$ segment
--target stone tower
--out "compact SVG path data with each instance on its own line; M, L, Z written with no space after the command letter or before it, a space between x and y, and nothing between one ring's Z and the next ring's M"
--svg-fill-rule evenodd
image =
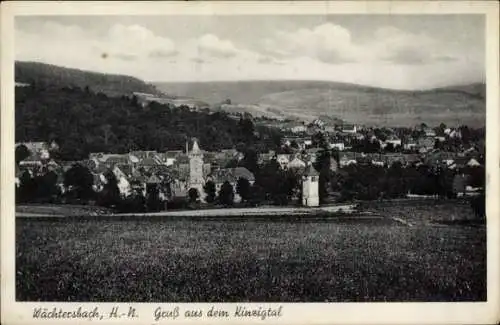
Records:
M199 147L196 139L194 139L192 150L188 153L189 159L189 173L188 190L191 188L195 188L198 190L201 200L204 196L204 192L203 187L204 183L203 172L203 154Z
M310 163L306 169L303 175L302 180L302 205L312 207L319 206L319 174Z

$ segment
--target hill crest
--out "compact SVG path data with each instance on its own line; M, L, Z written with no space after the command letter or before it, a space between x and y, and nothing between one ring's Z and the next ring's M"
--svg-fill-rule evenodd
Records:
M162 92L157 89L154 85L147 83L137 78L125 75L109 74L64 67L45 63L26 61L15 61L15 82L28 84L35 83L39 84L58 85L64 87L71 86L75 86L83 89L88 86L94 92L102 92L109 96L114 96L131 95L135 92L149 93L155 95L162 95Z
M203 99L215 108L238 112L248 112L254 115L278 118L294 118L304 120L311 120L320 116L329 116L356 123L380 125L415 125L423 122L436 124L443 123L480 125L485 125L485 84L479 83L426 90L396 90L336 82L322 81L227 81L225 82L208 82L156 83L157 88L167 93ZM232 104L220 104L228 101Z

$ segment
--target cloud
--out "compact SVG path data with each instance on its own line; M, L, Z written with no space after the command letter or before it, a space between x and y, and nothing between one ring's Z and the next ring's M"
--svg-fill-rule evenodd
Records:
M196 47L200 54L214 57L225 58L235 57L240 51L236 48L232 42L228 40L223 40L212 34L207 34L200 37L196 40Z
M133 61L137 60L138 57L135 55L123 53L115 53L117 54L113 54L109 55L109 58L115 58L126 61Z
M170 38L158 36L146 28L139 25L128 25L116 24L111 26L102 37L95 37L78 26L66 25L49 21L41 25L35 32L19 30L16 31L16 52L20 59L44 59L56 64L61 63L73 65L80 61L89 60L100 57L103 53L107 54L107 64L110 60L133 61L154 58L171 57L177 55L177 49L175 44ZM63 58L62 62L58 60Z
M352 42L350 31L341 26L331 23L326 23L310 29L304 27L292 32L278 32L275 37L264 41L264 46L269 53L281 58L288 58L304 56L314 58L322 62L333 64L338 64L360 60L361 50Z
M262 64L280 65L284 65L286 63L268 55L258 55L257 62L257 63Z
M148 56L151 58L160 58L158 59L165 58L169 58L175 56L180 53L176 50L168 51L160 48L161 49L157 49L151 50L148 54Z
M278 32L274 37L263 40L263 46L268 54L278 58L286 58L309 57L328 64L364 63L369 62L381 62L406 65L414 65L429 64L440 61L453 61L458 59L449 53L443 45L428 35L411 33L391 26L385 26L374 30L371 38L363 42L354 42L349 30L333 23L325 23L312 28L301 28L291 32Z
M138 57L169 57L175 55L177 52L174 42L168 38L155 35L154 33L146 28L139 25L130 25L114 24L109 30L106 39L101 45L104 48L111 48L111 52L115 49L120 49L119 52Z
M435 39L427 35L420 33L421 34L412 33L390 26L386 26L377 29L374 33L374 39L368 47L372 47L377 59L395 64L408 65L417 65L430 64L441 61L454 61L458 58L448 53L447 49Z

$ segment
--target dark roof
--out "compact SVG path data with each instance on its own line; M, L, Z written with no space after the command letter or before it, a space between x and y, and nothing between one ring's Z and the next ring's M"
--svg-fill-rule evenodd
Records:
M454 157L454 162L459 166L464 166L468 163L470 159L466 157L456 157L455 159Z
M150 170L152 172L159 175L162 174L167 174L171 173L172 169L171 167L164 165L154 165L156 166L152 166Z
M343 152L340 156L341 161L342 159L349 160L355 160L356 156L356 153L352 152Z
M143 159L140 163L140 165L145 166L154 166L159 165L159 162L155 159L151 157L150 157Z
M222 183L228 180L231 184L235 182L240 178L244 178L251 182L255 180L254 174L244 167L237 167L235 168L225 168L217 169L211 172L208 176L213 179L214 183Z
M237 178L245 178L250 181L254 181L255 179L254 174L246 168L244 167L237 167L232 169L232 172L236 179Z
M189 159L187 155L180 155L176 157L176 163L179 164L189 163Z
M317 153L323 150L322 148L309 148L311 149L307 149L306 152L310 154L313 153Z
M222 183L226 181L228 181L231 183L233 183L237 181L237 179L233 173L232 174L232 169L228 168L222 168L224 169L219 169L212 172L209 176L213 179L214 183Z
M133 151L129 153L140 159L144 159L153 155L156 154L156 151Z
M319 176L319 174L316 170L312 165L312 164L308 166L307 166L304 172L304 176Z
M103 174L110 169L110 168L103 164L99 164L94 170L95 173L101 173Z

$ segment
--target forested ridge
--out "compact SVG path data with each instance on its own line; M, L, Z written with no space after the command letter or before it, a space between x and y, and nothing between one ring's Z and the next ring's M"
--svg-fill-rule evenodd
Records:
M111 96L131 95L134 92L143 92L158 95L162 94L154 85L146 83L138 78L124 75L118 75L101 73L62 67L54 65L36 62L31 62L15 61L15 78L16 82L30 84L35 83L39 85L54 85L62 87L67 86L73 86L83 88L87 87L94 92L101 92Z
M174 107L154 102L147 107L142 107L134 96L109 97L102 93L96 93L88 88L66 87L33 83L27 87L16 87L15 98L16 142L35 141L56 141L60 147L59 158L65 160L77 160L86 158L90 152L100 152L123 153L133 150L156 150L160 151L185 149L186 140L194 137L198 138L202 148L211 151L239 146L252 146L259 151L277 148L281 137L278 131L263 127L255 127L250 117L233 118L224 112L193 111L186 107Z

